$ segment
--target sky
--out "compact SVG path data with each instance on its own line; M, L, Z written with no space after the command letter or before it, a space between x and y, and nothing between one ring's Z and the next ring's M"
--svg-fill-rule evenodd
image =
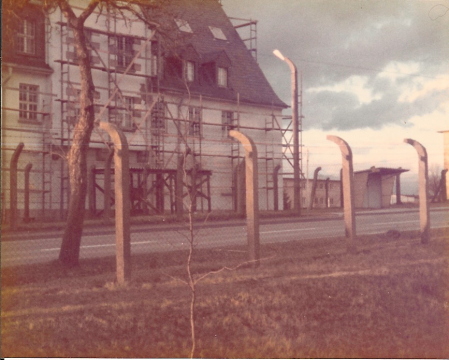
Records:
M353 151L355 171L372 167L400 167L411 170L401 176L403 193L417 193L418 158L415 148L403 142L406 137L416 140L427 148L430 170L443 169L443 135L437 131L449 130L449 1L417 0L221 0L227 16L257 20L257 45L259 65L278 96L287 104L291 104L290 71L287 64L273 55L273 50L277 49L295 63L302 76L303 104L303 169L311 177L315 168L321 166L321 175L336 178L341 164L341 156L338 146L326 139L326 135L336 135L347 141Z

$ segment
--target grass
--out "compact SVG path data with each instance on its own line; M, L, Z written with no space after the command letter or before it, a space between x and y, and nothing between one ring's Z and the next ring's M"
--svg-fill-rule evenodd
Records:
M199 283L196 324L198 340L196 356L211 358L423 358L447 358L449 354L449 284L448 257L449 235L446 229L432 232L432 241L426 245L420 244L417 233L402 234L400 239L377 236L362 237L357 254L347 254L343 239L323 239L262 246L262 265L257 269L245 267L208 276ZM133 256L133 279L124 287L114 283L115 259L85 260L79 268L65 269L54 263L2 269L2 311L1 315L2 357L187 357L190 347L188 310L189 304L189 289L178 278L185 278L185 252L175 252L166 254ZM245 261L243 248L215 250L197 250L192 269L199 275Z

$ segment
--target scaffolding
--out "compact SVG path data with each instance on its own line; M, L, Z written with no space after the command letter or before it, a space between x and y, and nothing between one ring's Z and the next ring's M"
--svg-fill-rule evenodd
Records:
M86 27L92 70L96 82L95 111L97 119L117 123L126 134L134 159L130 166L132 211L136 214L176 212L175 190L180 163L179 158L184 158L183 198L194 193L194 211L212 211L211 175L223 178L223 186L218 193L222 196L231 196L234 211L238 209L237 197L242 174L238 174L244 157L240 144L227 135L230 129L255 134L255 142L259 150L259 171L262 181L259 188L264 194L264 206L269 209L276 192L274 177L276 166L289 157L289 152L276 150L281 146L277 138L287 138L291 129L284 127L274 108L265 107L272 114L257 122L241 121L259 117L261 113L241 103L239 93L234 102L229 101L212 103L213 98L202 95L191 96L190 91L168 91L161 87L161 71L162 58L161 43L158 34L147 28L141 36L121 34L118 25L122 18L111 12L104 12L106 28ZM41 148L33 151L40 154L42 163L39 170L33 168L33 172L42 172L42 180L40 185L42 214L51 209L62 221L66 215L70 195L68 170L66 161L50 161L65 157L71 145L74 127L80 113L79 97L80 93L80 82L78 72L78 62L74 45L74 35L61 14L56 24L60 30L53 33L59 37L59 48L54 60L57 66L51 80L57 94L45 94L51 98L45 104L46 108L39 109L39 116L46 121L42 131ZM110 152L111 145L108 136L94 133L90 146L89 164L94 166L90 169L90 188L89 213L93 216L103 216L105 209L97 205L101 198L111 206L114 202L114 194L105 195L106 163L102 156ZM236 29L249 29L250 37L242 39L257 60L257 21L240 19L234 19L240 22ZM206 115L217 110L222 112L222 122L214 121ZM222 168L213 168L210 164L218 158L224 164ZM213 145L226 147L226 151L208 151ZM51 107L55 100L59 107L57 116L53 117L54 111ZM12 129L3 129L20 132L27 131L22 128ZM20 110L3 107L3 111L16 111ZM130 89L129 83L136 84L137 88ZM58 129L58 134L52 133L52 129ZM275 132L282 136L270 136Z
M234 28L238 31L242 40L245 44L253 57L257 61L257 20L248 19L233 17L229 17L229 18L233 24Z

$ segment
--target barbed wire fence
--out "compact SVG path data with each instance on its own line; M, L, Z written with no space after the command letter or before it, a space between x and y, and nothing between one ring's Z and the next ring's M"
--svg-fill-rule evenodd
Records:
M194 179L194 168L190 163L184 185L183 197L194 194L195 204L193 213L196 226L195 235L196 247L203 250L197 261L205 261L205 253L220 253L225 261L231 260L241 262L246 257L246 233L243 216L236 204L239 176L230 170L230 163L210 160L210 164L213 169L211 173L201 173ZM163 175L159 172L145 173L146 167L132 167L131 183L132 219L132 254L149 253L165 254L186 251L188 244L184 241L188 225L185 218L179 219L176 212L175 195L176 169ZM16 224L18 230L32 231L50 229L52 223L63 223L68 196L60 189L64 180L58 174L63 158L27 149L26 144L17 162L17 191ZM303 214L335 215L334 234L345 236L340 216L342 211L341 184L341 158L334 145L310 147L310 161L303 163L304 178L300 181ZM104 225L113 223L114 200L112 189L109 197L110 213L105 215L105 184L109 178L112 185L114 176L107 175L102 168L110 150L105 143L90 160L91 166L89 170L90 194L86 202L87 220L81 256L92 257L113 255L115 250L111 228L98 229ZM406 170L401 175L402 204L418 207L417 188L417 158L415 153L405 145L385 143L383 149L393 149L388 157L373 164L364 160L372 150L371 145L353 147L355 173L371 170L371 167ZM272 206L261 206L262 221L272 222L292 214L290 208L292 184L288 166L283 163L285 176L280 173L279 210L275 211ZM3 149L2 166L2 227L7 230L11 221L10 162L15 147ZM292 237L279 221L273 230L261 229L261 242L265 244L292 241ZM273 189L267 189L268 168L264 159L258 161L261 171L259 182L259 202L267 204L267 197L273 198ZM389 174L384 177L384 182L389 184L386 193L389 205L396 205L395 192L396 175ZM6 240L2 245L2 256L14 256L14 251L20 251L20 244L10 244ZM57 258L58 240L55 236L52 247L40 250L49 260ZM313 238L312 230L305 230L301 235L295 234L298 239ZM319 171L313 196L313 174L317 167L322 167ZM230 141L226 139L221 146L229 150ZM360 224L360 230L369 229L370 224ZM145 181L145 193L138 189ZM437 163L430 155L429 164ZM37 232L32 234L34 239L39 236ZM228 226L230 218L234 226ZM260 142L257 146L264 147Z

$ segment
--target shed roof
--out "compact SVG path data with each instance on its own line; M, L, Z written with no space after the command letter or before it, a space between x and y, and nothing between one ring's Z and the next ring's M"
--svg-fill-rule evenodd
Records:
M409 170L408 169L396 168L376 167L374 166L368 169L359 171L355 171L354 174L367 173L365 172L372 173L377 173L381 175L395 175L400 174L404 172L408 172Z

